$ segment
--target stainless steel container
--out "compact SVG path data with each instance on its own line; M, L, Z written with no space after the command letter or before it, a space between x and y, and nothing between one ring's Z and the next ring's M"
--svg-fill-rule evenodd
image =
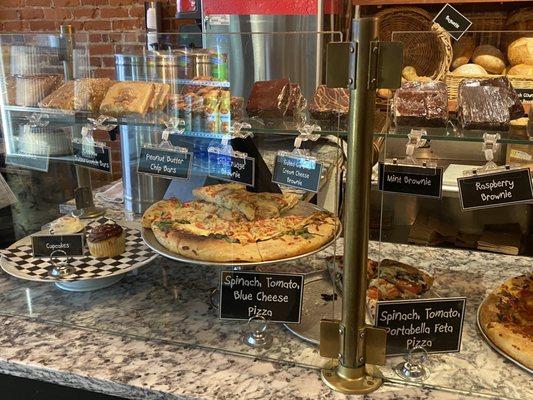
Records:
M122 166L122 177L123 181L125 210L135 213L142 213L153 203L163 198L171 180L136 173L141 147L146 144L157 144L162 139L160 130L145 126L132 126L120 125L120 131ZM117 54L115 58L115 75L117 80L126 81L141 81L150 80L168 82L173 78L173 69L164 57L160 58L154 55L144 56Z

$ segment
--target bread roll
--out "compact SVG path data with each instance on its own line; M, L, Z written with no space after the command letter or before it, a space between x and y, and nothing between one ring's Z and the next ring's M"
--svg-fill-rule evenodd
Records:
M495 47L491 45L480 45L475 49L472 57L472 61L476 64L482 66L487 72L495 74L501 74L505 68L504 54L500 50Z
M510 68L508 72L507 71L507 75L524 76L533 76L533 65L523 64L519 64Z
M451 67L452 70L457 68L469 62L473 54L475 47L475 42L473 37L467 36L463 36L461 39L453 44L453 57Z
M526 64L533 65L533 37L523 37L512 42L508 47L508 56L509 62L513 65Z
M486 70L482 67L476 64L472 64L471 63L460 66L451 73L455 75L472 76L480 76L487 75L487 74Z

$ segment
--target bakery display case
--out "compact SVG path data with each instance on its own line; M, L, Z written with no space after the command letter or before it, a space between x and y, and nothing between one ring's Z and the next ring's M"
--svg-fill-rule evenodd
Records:
M442 31L392 33L392 41L403 45L388 47L360 36L360 42L345 54L360 57L347 78L337 76L348 61L326 62L343 38L339 32L159 34L156 47L147 48L145 34L112 33L104 70L95 67L90 35L64 30L58 35L0 35L2 60L0 77L3 153L0 186L1 255L0 294L4 314L194 348L201 348L324 369L357 353L356 365L385 363L379 372L368 368L368 386L379 386L379 380L510 399L530 398L531 342L530 296L532 263L531 128L528 97L530 77L511 73L523 61L531 31L498 35L513 50L501 57L483 49L450 53L447 68L412 57L413 43L441 43L434 51L452 51L452 40ZM475 52L479 63L503 62L508 74L471 75L472 71L450 71L451 63L468 65ZM376 74L386 54L397 56L387 72L389 84L353 87L372 65ZM506 340L494 339L496 317L526 333L517 353ZM476 200L474 178L489 192L503 185L482 181L489 176L495 181L506 175L516 186L505 188L520 199L511 202L486 191ZM365 320L356 340L339 343L353 323L341 324L357 295L357 317ZM516 313L501 315L502 283L525 273L527 277L509 281L510 297L502 302L516 304ZM369 288L355 288L353 259L368 252L368 261L357 268Z

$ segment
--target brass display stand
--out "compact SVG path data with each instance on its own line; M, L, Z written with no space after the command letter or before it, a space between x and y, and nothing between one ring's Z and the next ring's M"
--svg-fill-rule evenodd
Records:
M338 358L339 362L335 369L322 369L322 379L332 389L348 394L363 394L371 392L380 387L382 380L373 364L385 365L386 332L382 329L373 327L365 324L367 280L366 278L372 162L373 156L373 133L375 98L376 88L398 88L401 83L402 47L397 43L390 42L384 43L377 41L377 20L373 18L362 18L353 20L353 41L347 45L350 60L348 73L351 95L348 135L348 153L345 201L346 205L346 213L344 225L344 264L342 320L321 320L320 354L325 357Z

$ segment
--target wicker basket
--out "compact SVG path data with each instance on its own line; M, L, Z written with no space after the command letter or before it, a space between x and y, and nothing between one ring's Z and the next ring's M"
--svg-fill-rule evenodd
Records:
M446 83L448 90L448 94L449 100L453 100L457 99L458 89L460 82L464 79L485 79L497 77L502 75L487 75L469 76L449 74L446 77ZM533 89L533 76L507 76L511 83L515 89Z
M375 15L379 22L379 38L383 41L401 41L404 46L404 66L414 66L419 76L428 76L435 80L444 80L452 59L452 49L450 37L439 25L433 23L431 15L423 9L414 7L392 7L381 11Z

